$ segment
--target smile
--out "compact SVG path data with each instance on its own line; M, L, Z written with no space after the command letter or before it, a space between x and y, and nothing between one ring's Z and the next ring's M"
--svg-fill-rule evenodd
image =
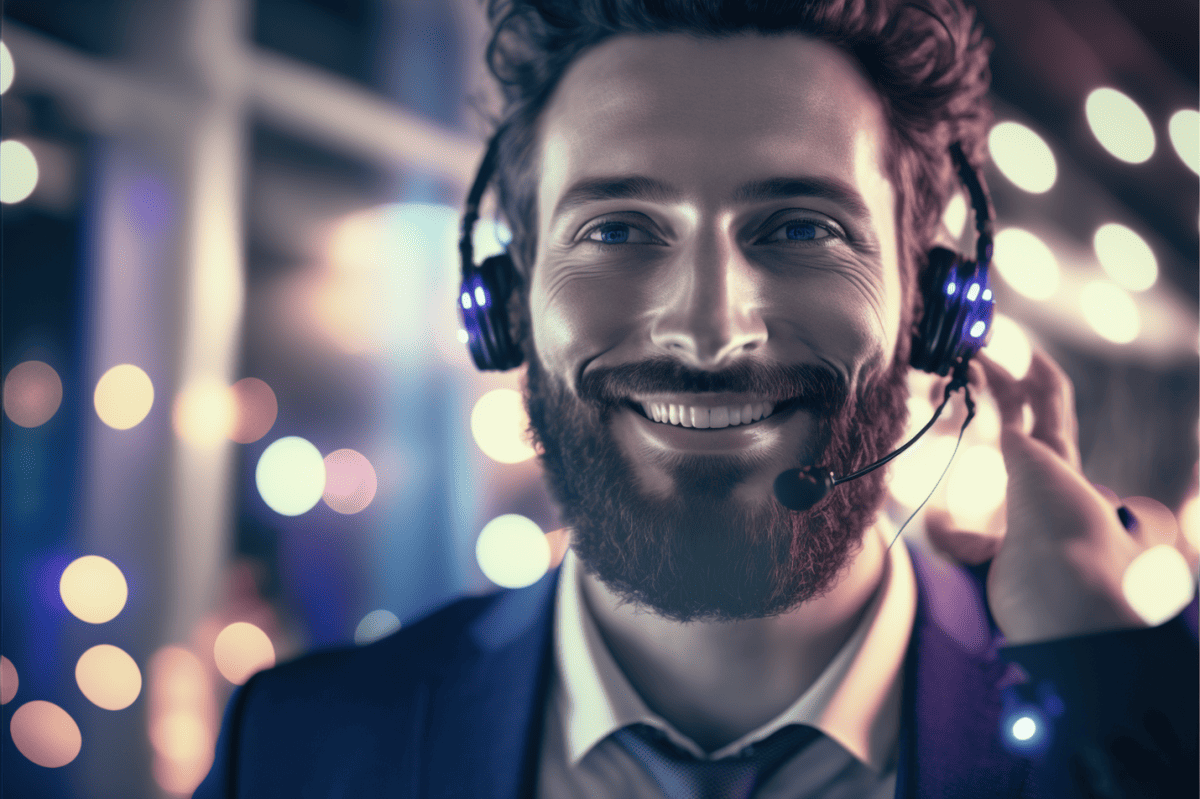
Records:
M688 428L703 429L713 429L752 424L771 416L776 406L771 402L758 402L710 407L656 402L645 402L640 404L643 415L654 422Z

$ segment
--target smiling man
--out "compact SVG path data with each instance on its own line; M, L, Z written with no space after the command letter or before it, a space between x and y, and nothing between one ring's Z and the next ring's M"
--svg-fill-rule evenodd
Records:
M972 382L993 395L1003 416L1009 519L1003 542L943 531L939 542L981 566L970 572L914 545L887 547L895 531L877 517L884 497L883 470L838 487L808 511L787 510L771 490L781 471L819 464L843 475L890 452L905 426L910 346L923 309L918 284L953 182L951 144L979 158L986 124L986 44L957 2L640 0L493 2L492 67L505 86L506 106L494 144L500 205L514 232L503 279L518 286L504 319L527 366L527 407L548 479L571 530L564 566L530 588L459 602L371 647L312 656L256 676L232 699L213 770L197 796L644 797L1015 797L1195 795L1196 645L1182 617L1152 629L1122 595L1125 568L1153 546L1187 548L1169 512L1145 499L1126 500L1120 511L1079 475L1070 384L1043 354L1021 382L981 357Z

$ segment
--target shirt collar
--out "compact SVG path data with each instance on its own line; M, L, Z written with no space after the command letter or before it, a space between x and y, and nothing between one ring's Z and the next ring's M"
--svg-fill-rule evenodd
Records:
M701 758L728 756L790 724L806 724L818 729L878 773L892 754L899 736L901 671L915 616L917 589L907 548L902 544L890 548L881 585L872 598L857 627L809 689L776 718L708 756L698 745L648 708L614 661L582 596L581 569L572 551L564 559L556 596L555 645L557 690L553 692L564 730L570 766L576 765L596 744L621 727L640 722L661 728L673 742ZM882 534L877 526L871 534Z

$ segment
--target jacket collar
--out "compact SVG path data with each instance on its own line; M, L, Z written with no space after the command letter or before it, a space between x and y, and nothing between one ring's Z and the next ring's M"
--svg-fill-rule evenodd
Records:
M918 583L918 606L906 662L901 729L900 763L896 796L902 799L925 797L1022 797L1029 770L1029 761L1004 749L1002 689L1009 668L998 656L1000 640L988 618L982 588L968 570L950 564L918 544L908 543Z
M515 799L532 796L541 738L543 711L551 675L553 601L559 570L554 570L530 587L500 593L468 627L462 648L444 674L431 675L428 722L421 748L424 752L425 795L431 799L458 797L477 799Z
M916 616L905 665L897 798L904 799L930 797L1021 797L1029 762L1003 748L1001 687L1008 667L997 656L999 642L989 622L980 587L966 570L950 565L918 545L908 544L919 588ZM544 709L553 666L552 623L558 573L556 569L528 588L503 593L469 626L464 649L445 675L434 675L424 749L425 795L431 799L470 797L480 799L521 799L532 796L541 744Z

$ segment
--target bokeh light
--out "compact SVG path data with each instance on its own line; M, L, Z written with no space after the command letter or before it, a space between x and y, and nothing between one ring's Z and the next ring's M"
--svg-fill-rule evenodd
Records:
M1043 300L1051 298L1058 288L1060 272L1057 260L1051 250L1040 238L1022 228L1008 228L999 232L995 238L994 263L1006 283L1019 293L1033 300Z
M172 418L174 430L179 438L194 445L211 447L228 439L234 428L236 409L234 394L229 387L216 379L202 379L192 383L179 392L176 398Z
M1158 625L1174 617L1191 601L1195 588L1195 583L1185 558L1175 547L1165 544L1158 544L1138 554L1125 570L1122 581L1122 592L1129 606L1149 625Z
M527 438L528 420L520 393L512 389L500 388L487 392L476 403L471 414L470 426L475 441L481 450L492 459L505 464L519 463L536 456Z
M1184 502L1177 515L1181 532L1188 544L1194 549L1200 550L1200 496L1193 494Z
M977 445L965 449L958 454L947 478L947 509L956 523L968 529L977 529L986 523L1004 500L1007 484L1007 473L1001 453L994 445Z
M14 698L17 692L19 684L18 674L14 665L7 657L0 655L0 705L6 704Z
M27 198L35 190L38 180L38 166L35 156L28 146L16 140L0 141L0 202L11 204L17 203Z
M1096 255L1106 273L1121 286L1132 291L1144 291L1156 283L1158 273L1157 259L1148 243L1132 229L1116 223L1108 223L1100 227L1093 236L1093 244Z
M0 40L0 94L5 93L12 84L15 77L15 65L8 47Z
M50 420L60 406L63 392L61 380L53 367L41 361L31 360L20 363L11 369L5 379L3 389L3 405L6 415L17 425L28 428L38 427Z
M950 199L942 215L943 224L951 235L956 239L961 237L965 229L967 218L967 208L965 200L961 192L956 192Z
M1026 741L1032 738L1037 732L1037 725L1034 719L1026 715L1018 718L1012 724L1011 731L1013 738L1019 741Z
M1009 317L996 313L993 318L992 337L985 350L986 355L1004 368L1016 379L1021 379L1027 374L1032 358L1032 346L1028 336L1023 327Z
M275 651L272 643L264 631L257 626L248 622L235 622L224 628L218 635L214 644L214 659L219 672L232 683L241 685L258 671L274 666L275 661Z
M908 412L908 418L902 440L907 441L917 434L931 418L935 406L929 399L925 390L911 391L906 401Z
M551 548L542 531L535 522L519 514L505 514L492 520L483 528L476 542L476 556L478 564L486 577L494 583L504 588L521 588L532 584L541 578L549 568L551 560Z
M268 433L275 421L279 410L276 395L267 383L260 379L248 376L235 382L231 390L235 407L234 423L230 438L237 443L246 444L256 442Z
M378 487L377 475L372 465L364 455L352 449L339 449L324 457L326 479L322 497L328 506L340 514L355 514L367 508L374 498Z
M1108 341L1119 344L1128 343L1136 339L1140 331L1140 316L1136 305L1128 293L1119 287L1106 281L1093 281L1084 286L1080 295L1081 310L1085 319L1097 334Z
M38 765L49 768L56 768L66 765L75 759L81 749L82 739L79 727L74 720L64 709L48 701L33 700L17 708L10 720L10 732L17 749L27 758Z
M1147 161L1154 152L1156 141L1150 121L1138 104L1125 94L1113 88L1103 87L1090 92L1085 103L1085 112L1090 128L1102 146L1115 157L1128 163L1137 164Z
M1192 109L1183 109L1173 114L1169 121L1168 128L1169 136L1173 146L1181 160L1194 172L1200 173L1200 113Z
M949 462L956 443L955 437L943 436L931 438L927 435L897 459L889 469L888 489L893 498L902 504L911 508L917 507L933 490L938 479Z
M59 586L61 598L69 611L82 621L94 624L106 623L116 617L122 610L128 597L128 588L124 575L116 565L107 559L99 556L90 555L78 558L66 567L61 577Z
M399 618L392 611L384 609L377 609L366 614L357 626L354 635L355 644L364 645L376 641L399 629L401 625Z
M208 682L204 664L193 652L181 646L171 645L158 650L150 660L149 669L149 690L151 703L154 708L163 707L170 709L202 707L206 700L206 686Z
M324 460L315 446L301 437L289 436L277 440L267 447L259 458L255 475L257 488L265 503L273 510L282 515L293 516L308 512L322 497L326 481L326 473Z
M1015 185L1029 193L1044 193L1054 185L1057 177L1057 166L1055 157L1044 139L1029 127L1013 121L1003 121L992 127L988 139L989 150L998 169Z
M148 671L148 733L155 752L153 771L155 779L163 790L176 795L187 796L193 792L210 768L213 758L215 738L215 698L207 670L194 653L180 646L168 646L159 650L150 660Z
M86 698L99 707L109 710L121 710L132 704L140 694L142 685L141 673L133 658L120 648L107 644L101 644L92 647L83 653L77 662L75 672L76 682Z
M190 794L200 783L211 762L196 776L197 769L188 769L186 765L211 759L212 744L208 728L199 714L183 711L164 714L152 721L149 733L152 745L163 760L156 759L154 770L156 780L164 790L177 794Z
M145 371L132 364L121 364L108 369L98 382L94 394L94 405L100 419L108 426L120 430L130 429L145 419L152 407L154 398L153 384Z
M972 438L977 441L993 443L998 442L1001 430L1001 418L994 398L988 392L976 397L976 414L969 428Z

